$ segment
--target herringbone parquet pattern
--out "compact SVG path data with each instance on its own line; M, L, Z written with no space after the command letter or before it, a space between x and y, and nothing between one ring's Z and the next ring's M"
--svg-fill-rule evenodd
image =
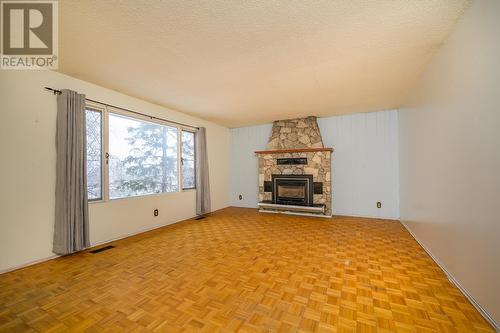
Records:
M229 208L218 212L205 220L185 222L115 242L116 248L96 254L84 253L54 260L0 276L0 332L32 331L62 332L73 331L100 332L236 332L489 332L493 330L398 222L344 217L321 219L258 213L250 209Z

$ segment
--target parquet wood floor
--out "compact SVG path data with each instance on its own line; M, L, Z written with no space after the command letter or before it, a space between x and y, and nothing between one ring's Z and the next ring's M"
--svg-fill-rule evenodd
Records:
M214 213L210 218L197 221L191 220L114 242L116 248L96 254L87 252L57 259L16 271L0 275L0 332L61 332L74 331L97 332L415 332L494 332L475 309L447 279L444 274L400 224L392 221L345 217L322 219L259 213L251 209L229 208Z

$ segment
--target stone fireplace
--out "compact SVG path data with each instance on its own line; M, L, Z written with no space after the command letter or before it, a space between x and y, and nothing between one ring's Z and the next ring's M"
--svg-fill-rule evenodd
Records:
M274 122L266 150L255 152L259 159L259 205L262 211L277 211L313 214L323 216L331 216L332 212L331 159L333 149L324 147L319 128L315 116L297 119L283 120Z

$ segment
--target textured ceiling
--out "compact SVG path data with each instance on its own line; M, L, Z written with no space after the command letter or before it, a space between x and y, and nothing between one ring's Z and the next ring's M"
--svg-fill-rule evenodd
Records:
M373 111L398 107L408 91L467 5L468 0L332 0L322 1L264 0L214 1L156 0L140 1L60 0L60 71L93 83L231 127L268 122L279 119Z

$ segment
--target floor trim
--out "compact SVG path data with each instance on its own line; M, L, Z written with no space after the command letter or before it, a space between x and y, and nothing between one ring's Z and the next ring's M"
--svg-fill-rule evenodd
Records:
M31 261L28 262L23 264L14 266L4 269L0 270L0 275L6 273L14 271L28 267L34 265L41 263L58 258L61 255L57 255L55 254L50 256Z
M450 282L458 288L471 303L496 331L500 333L500 326L493 318L486 309L483 308L474 298L465 287L461 285L460 281L454 277L452 273L448 270L444 264L438 260L438 259L422 242L411 230L405 222L401 221L401 223L409 233L431 258L443 271L447 277Z
M81 251L87 251L95 247L110 243L147 232L185 221L190 220L196 217L196 215L189 218L154 226L140 229L134 232L126 234L107 240L95 243L91 243L90 247ZM23 264L0 270L0 275L6 273L14 271L21 269L51 260L61 257L62 256L54 254L50 256L25 263Z
M110 243L116 241L131 237L144 233L157 229L165 227L178 223L189 220L193 219L198 216L196 215L193 216L188 218L166 223L165 224L157 225L150 227L142 228L137 231L129 233L107 240L99 242L93 243L91 243L91 246L84 250L88 250L95 247Z
M331 217L338 216L354 217L365 218L375 219L384 220L390 220L399 222L401 218L397 217L376 216L368 215L349 214L343 213L338 213L334 211ZM229 206L229 207L242 208L255 209L259 209L258 203L256 206L252 204L253 205L239 205L234 203ZM325 216L327 215L323 216L321 217L327 217Z
M364 215L360 215L348 214L338 213L334 212L333 216L337 216L354 217L365 218L374 219L385 220L389 220L397 222L401 221L399 217L390 217L380 216Z

